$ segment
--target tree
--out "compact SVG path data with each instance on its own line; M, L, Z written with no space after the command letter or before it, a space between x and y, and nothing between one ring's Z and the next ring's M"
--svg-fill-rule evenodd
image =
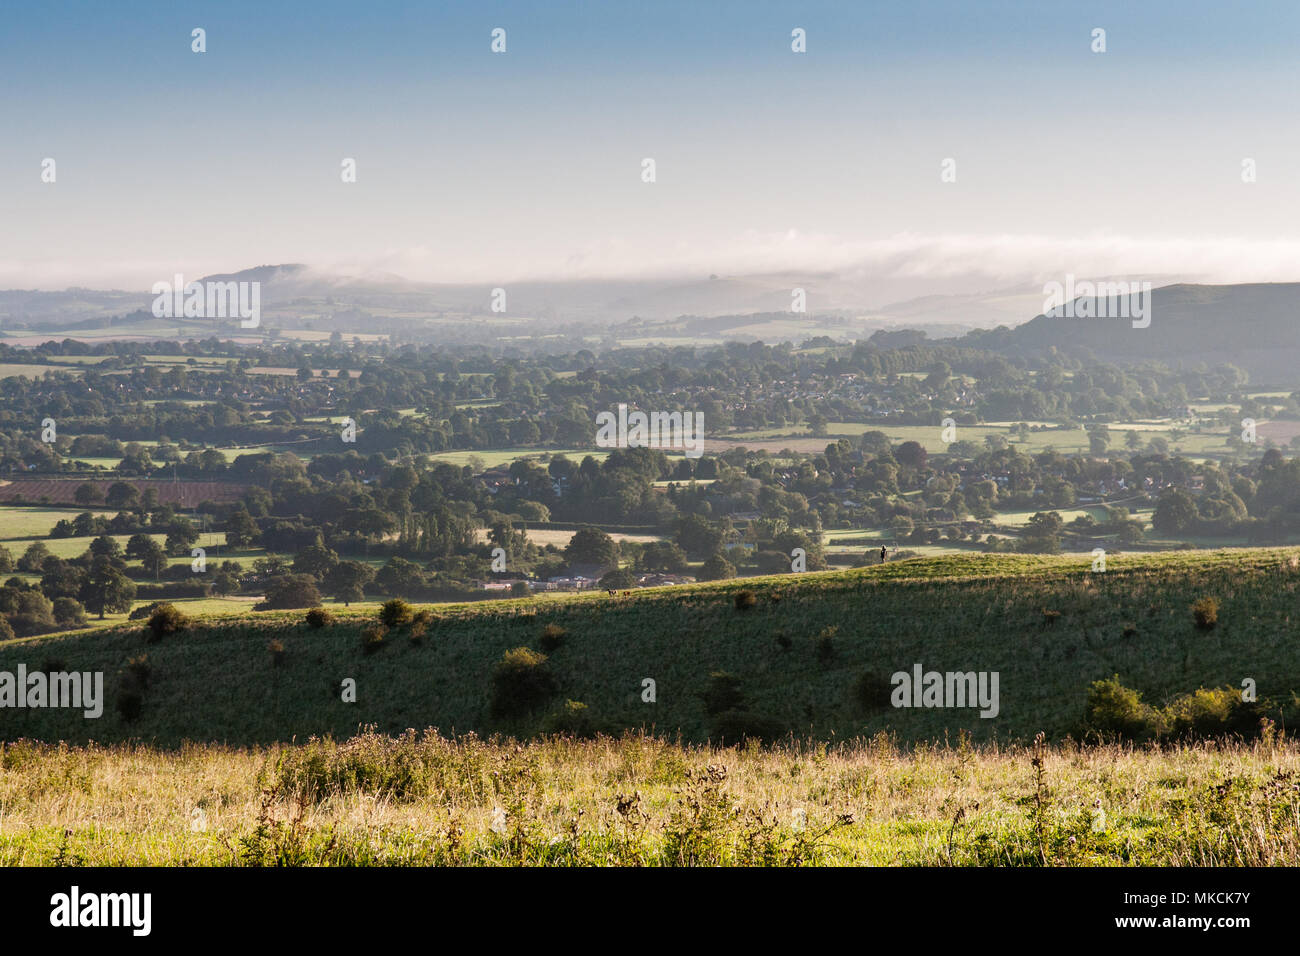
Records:
M1162 493L1152 518L1152 526L1162 534L1173 535L1181 533L1193 524L1197 516L1196 501L1186 492L1174 486Z
M141 563L143 570L157 580L168 565L167 554L163 547L151 538L146 537L145 545L137 556Z
M199 537L198 532L190 522L184 519L178 519L167 532L165 542L165 547L168 553L176 555L183 555L188 553Z
M369 565L349 559L338 562L329 572L324 581L325 590L334 596L336 600L347 604L364 599L364 589L375 577L375 570Z
M925 467L928 457L927 450L917 441L908 441L901 444L895 452L895 459L902 465L920 470Z
M1065 524L1058 512L1037 512L1027 521L1022 536L1022 550L1033 553L1058 553L1061 549L1060 535Z
M117 560L122 554L122 548L114 538L107 535L102 535L93 539L89 547L91 554L97 557L102 556Z
M321 602L321 597L313 579L304 575L285 575L274 579L266 586L264 598L266 607L270 609L291 609L318 606Z
M724 532L700 515L690 514L682 519L676 532L676 543L691 557L702 557L714 554L721 547Z
M605 589L612 589L617 590L634 588L637 584L635 576L627 569L617 568L608 572L599 579L598 586Z
M76 565L52 556L43 561L40 589L51 601L61 597L73 597L79 593L85 578L84 572Z
M676 573L682 572L687 567L687 556L681 547L671 542L649 542L644 546L639 559L639 565L643 570Z
M364 593L359 585L344 585L334 591L335 600L348 606L352 603L364 600Z
M245 506L241 503L230 511L221 527L225 533L227 545L233 548L241 548L253 544L256 540L260 531L258 524L250 514Z
M109 507L120 510L127 510L135 508L139 503L140 498L138 490L133 486L127 483L119 481L110 485L105 496L105 502Z
M231 571L222 569L213 578L213 589L215 593L223 597L238 592L240 585L239 577Z
M324 581L330 572L339 562L339 556L331 549L322 545L311 545L301 550L296 556L292 564L292 569L295 573L311 575L318 581Z
M61 597L53 601L53 615L57 624L67 627L81 627L85 625L86 618L85 609L80 602L70 597Z
M106 613L121 613L129 611L135 597L136 587L110 559L104 556L95 557L80 591L80 600L87 610L103 619Z
M45 559L52 554L42 542L36 541L29 545L17 562L17 567L19 571L27 573L36 573L40 572Z
M400 557L393 557L388 560L375 577L376 586L386 595L396 597L415 594L425 588L425 580L423 570L415 563Z
M604 531L591 527L581 529L575 533L564 550L565 561L569 564L594 565L601 568L618 567L619 549L618 544Z
M705 561L697 575L699 581L708 581L729 579L736 577L736 568L720 553L716 553Z
M151 547L158 547L151 535L144 533L137 533L131 535L127 542L125 549L125 557L129 560L142 560L146 554L150 553Z
M98 503L103 501L103 496L95 485L85 482L78 485L74 492L74 501L78 504L83 506Z

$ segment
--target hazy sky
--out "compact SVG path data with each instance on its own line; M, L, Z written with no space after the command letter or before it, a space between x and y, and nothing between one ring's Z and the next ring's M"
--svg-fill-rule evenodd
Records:
M1013 280L1057 272L1173 272L1223 280L1300 278L1300 81L1300 4L1254 2L925 2L869 3L665 2L404 3L366 2L7 3L0 41L0 287L147 286L180 270L192 275L291 261L447 282L853 268L919 275L970 271ZM507 53L490 52L492 28L507 30ZM207 53L191 53L192 28L207 30ZM340 182L343 158L356 158L358 182ZM656 159L657 183L641 182L642 158ZM1257 161L1258 182L1242 184L1242 159ZM940 162L956 159L957 182L940 182ZM793 28L807 30L807 53L791 52ZM1095 26L1107 30L1105 54L1090 51ZM56 159L57 182L41 183L41 162Z

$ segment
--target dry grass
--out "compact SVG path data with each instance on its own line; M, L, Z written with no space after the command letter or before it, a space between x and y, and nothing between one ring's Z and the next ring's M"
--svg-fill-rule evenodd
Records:
M124 745L107 748L9 744L0 751L0 865L835 865L1298 865L1300 857L1300 748L1285 740L1191 746L1164 750L1064 745L1013 748L950 746L902 751L884 737L837 745L790 745L770 750L687 747L633 735L585 742L554 738L526 744L410 733L398 739L366 733L350 741L248 750L192 745L171 752ZM1042 755L1041 786L1032 759Z

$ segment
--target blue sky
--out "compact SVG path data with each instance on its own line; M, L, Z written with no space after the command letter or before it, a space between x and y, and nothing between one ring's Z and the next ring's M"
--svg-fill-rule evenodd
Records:
M1181 271L1225 279L1283 277L1300 248L1294 220L1300 175L1300 12L1295 4L996 2L837 3L555 3L53 3L10 5L0 26L0 260L0 287L141 286L180 270L195 274L288 260L442 281L852 268L953 270L1012 279L1060 270ZM492 28L507 29L508 53L489 52ZM807 30L808 53L790 52L792 28ZM340 182L342 158L357 159L358 182ZM207 30L207 53L190 52L192 28ZM1093 27L1107 30L1107 53L1090 52ZM656 159L657 183L640 182L642 158ZM39 181L43 158L56 159L57 183ZM940 183L940 162L956 159L957 182ZM1257 161L1258 182L1241 183L1241 161Z

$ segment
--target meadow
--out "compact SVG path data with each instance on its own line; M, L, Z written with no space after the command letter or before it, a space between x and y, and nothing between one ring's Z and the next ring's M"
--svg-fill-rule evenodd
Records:
M1284 740L1139 749L1120 746L1041 745L972 747L966 740L905 751L884 735L840 743L734 748L687 746L638 734L584 740L557 737L531 742L409 733L395 739L364 732L347 741L315 740L294 747L238 748L194 744L167 752L137 745L70 747L25 743L0 745L0 866L353 866L576 866L1268 866L1300 864L1300 748Z

